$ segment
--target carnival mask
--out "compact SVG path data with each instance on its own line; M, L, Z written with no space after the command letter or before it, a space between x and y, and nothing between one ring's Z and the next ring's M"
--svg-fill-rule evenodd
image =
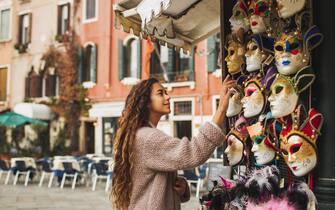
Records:
M261 50L257 43L253 40L252 40L248 42L245 55L246 59L246 69L248 72L252 72L261 69L261 67L262 63L265 58L265 55Z
M240 117L235 123L235 127L231 129L227 136L227 146L224 152L226 155L228 159L229 165L234 166L232 165L236 165L242 161L244 152L244 144L248 136L248 135L245 124L246 123L246 119L244 117Z
M230 74L234 74L238 73L242 70L243 66L245 63L244 57L245 53L245 49L243 45L234 40L230 40L228 43L228 54L225 60L227 63L228 71Z
M232 117L237 115L241 112L242 108L241 97L242 99L242 93L238 91L234 91L233 95L230 97L228 106L227 113L226 112L227 117Z
M278 72L284 75L290 75L294 74L300 69L308 64L308 61L309 57L303 55L303 48L302 43L303 45L302 39L298 36L283 34L276 42L274 47L275 51L276 67L277 65Z
M253 145L251 150L254 154L255 159L257 164L261 164L261 165L269 163L275 158L276 154L276 150L275 148L270 141L268 136L265 136L263 131L263 127L260 122L257 123L252 125L247 127L247 128L249 135L253 141Z
M241 101L243 105L244 115L244 117L249 118L257 116L257 115L261 114L266 102L265 97L262 92L261 88L260 84L259 86L256 82L249 82L246 86L244 90L244 96Z
M281 142L281 146L280 146L284 160L294 175L299 177L305 175L311 171L316 166L317 160L317 156L316 141L321 129L323 121L323 116L314 109L311 109L309 113L309 118L301 125L304 126L300 129L297 128L297 125L292 124L286 125L282 131L280 136Z
M236 165L242 160L243 156L244 146L241 140L239 140L239 136L238 138L235 134L230 133L228 136L227 141L227 146L224 152L226 155L228 159L229 165Z
M304 8L306 1L307 0L277 0L277 4L278 12L279 17L284 18L284 19L292 16L300 11Z
M278 118L286 116L292 113L296 107L298 102L299 97L293 86L289 81L289 80L281 76L279 76L273 83L271 87L271 94L268 100L270 103L270 107L272 115L274 118Z
M297 72L295 76L291 78L287 76L282 75L278 75L273 83L270 88L271 94L268 100L270 104L270 108L272 117L277 118L283 117L288 115L292 113L295 109L297 105L300 93L306 89L314 82L315 76L311 67L307 66Z
M248 11L250 18L249 17L250 25L251 29L254 34L257 34L262 33L266 31L266 23L265 19L268 18L269 18L270 14L271 4L271 0L252 0L249 6L249 11Z
M243 29L243 32L247 32L249 29L249 22L247 12L247 7L243 0L238 0L233 8L233 13L229 20L231 27L232 32L235 33L239 31L241 29Z

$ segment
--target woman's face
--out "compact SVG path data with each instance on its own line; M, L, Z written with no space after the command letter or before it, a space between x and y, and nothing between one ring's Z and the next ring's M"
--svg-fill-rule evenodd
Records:
M249 7L249 13L250 17L249 22L250 20L250 26L253 33L256 34L262 33L266 31L266 26L264 20L265 18L269 17L270 13L269 10L270 4L269 6L270 1L266 0L252 0Z
M167 93L167 90L159 83L155 83L154 85L153 83L150 99L149 110L152 112L157 113L163 115L168 114L171 112L170 107L170 97Z

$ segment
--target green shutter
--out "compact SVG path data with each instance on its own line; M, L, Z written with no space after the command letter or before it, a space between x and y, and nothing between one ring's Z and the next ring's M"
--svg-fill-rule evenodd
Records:
M207 71L210 72L210 73L215 71L217 66L217 54L218 52L216 50L216 37L214 36L212 36L207 39Z
M138 42L137 51L137 75L139 79L141 79L142 61L141 63L142 59L141 61L142 56L140 55L142 55L141 50L141 41L139 38Z
M94 82L95 84L97 81L97 45L95 44L93 45L92 45L90 57L90 81Z
M194 48L193 48L190 55L189 62L190 73L189 76L189 81L195 81L195 67L194 62L195 64L195 59Z
M77 70L78 82L80 85L83 81L83 77L84 65L83 66L84 59L84 55L83 50L81 46L78 46L77 49Z
M119 76L119 80L122 80L125 76L125 65L124 61L125 57L125 48L123 44L123 42L124 41L120 40L118 42L118 64Z
M168 52L168 62L166 70L167 72L166 71L169 81L173 81L174 76L173 72L174 73L176 66L176 62L175 58L176 53L174 49L170 49L169 47Z

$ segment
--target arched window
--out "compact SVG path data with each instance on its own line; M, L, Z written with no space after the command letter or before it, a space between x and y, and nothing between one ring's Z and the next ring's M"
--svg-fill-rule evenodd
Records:
M123 41L119 39L119 79L122 80L126 78L129 79L129 78L140 79L141 75L141 47L140 40L136 37L131 37Z
M84 65L82 74L82 78L83 82L87 82L96 83L97 81L97 45L93 43L89 43L91 44L87 44L84 50Z

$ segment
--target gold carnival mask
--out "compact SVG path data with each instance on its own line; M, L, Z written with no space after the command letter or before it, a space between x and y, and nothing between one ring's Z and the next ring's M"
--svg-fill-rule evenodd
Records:
M245 49L243 45L240 43L234 40L229 40L228 45L228 50L227 48L228 54L225 59L225 60L227 63L228 71L230 74L234 74L238 73L243 70L242 69L245 63L244 57L245 53Z

